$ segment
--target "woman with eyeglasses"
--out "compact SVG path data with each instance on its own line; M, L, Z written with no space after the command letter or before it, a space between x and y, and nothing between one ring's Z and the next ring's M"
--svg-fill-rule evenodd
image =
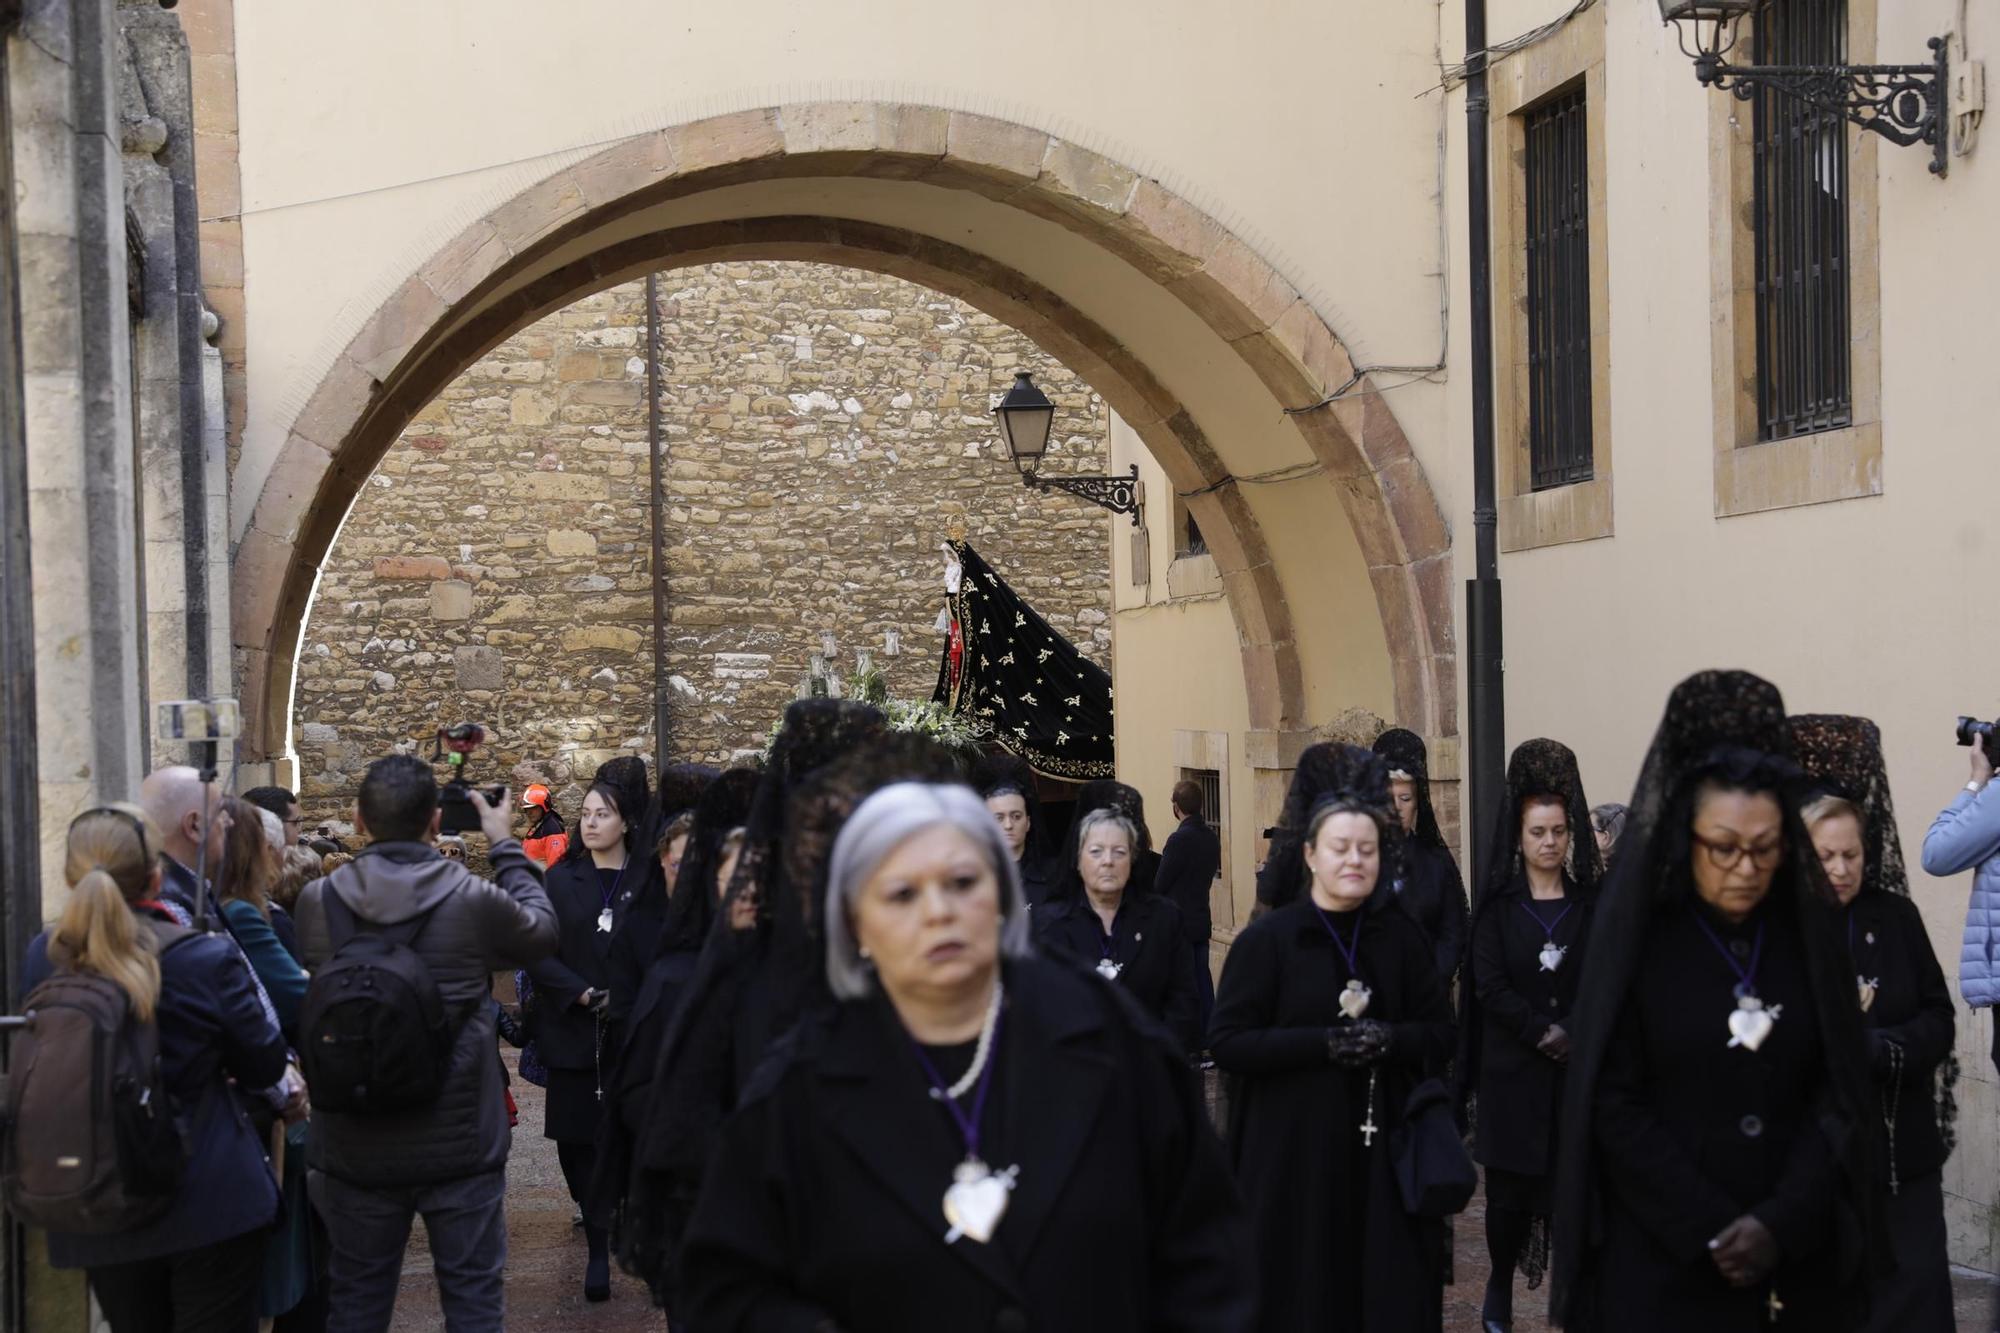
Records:
M1855 1328L1871 1263L1885 1260L1875 1159L1875 1094L1852 970L1838 932L1838 914L1792 799L1799 781L1780 693L1769 683L1741 672L1703 672L1675 688L1635 792L1614 871L1599 901L1575 1008L1557 1176L1555 1321L1572 1333L1835 1331Z

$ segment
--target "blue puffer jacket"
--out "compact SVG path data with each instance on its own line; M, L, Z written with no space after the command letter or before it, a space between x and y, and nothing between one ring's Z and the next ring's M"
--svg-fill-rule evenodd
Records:
M1980 792L1962 791L1938 816L1925 839L1921 861L1927 874L1943 878L1976 867L1967 911L1959 971L1960 992L1968 1006L1980 1009L2000 1002L2000 902L2000 782L1994 782Z

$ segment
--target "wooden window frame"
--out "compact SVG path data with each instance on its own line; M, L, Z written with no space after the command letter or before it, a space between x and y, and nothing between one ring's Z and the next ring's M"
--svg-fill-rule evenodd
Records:
M1882 490L1878 136L1850 129L1847 136L1848 240L1852 405L1852 425L1778 440L1760 439L1755 271L1753 118L1749 104L1723 93L1710 93L1710 180L1725 187L1710 189L1714 515L1719 518L1881 495ZM1848 58L1853 64L1875 61L1878 0L1848 0Z
M1495 316L1495 384L1499 474L1498 526L1501 549L1508 552L1611 537L1614 531L1610 372L1610 299L1606 153L1605 8L1602 4L1585 11L1553 38L1514 55L1494 68L1489 80L1492 101ZM1526 113L1548 99L1580 89L1584 94L1587 144L1592 475L1590 479L1535 491L1530 451L1527 280Z

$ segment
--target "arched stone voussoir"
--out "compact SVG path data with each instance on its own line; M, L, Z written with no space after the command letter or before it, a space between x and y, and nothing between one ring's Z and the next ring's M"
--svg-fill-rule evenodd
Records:
M1289 281L1242 239L1158 181L1100 153L1031 127L987 116L917 104L845 101L756 107L631 136L538 180L444 242L368 319L328 370L291 426L284 450L256 502L232 579L241 659L264 664L245 676L245 706L258 758L282 748L298 639L317 569L359 487L414 413L475 358L550 309L644 271L733 257L794 257L877 269L936 287L1014 325L1080 373L1144 438L1180 490L1195 491L1228 479L1227 467L1174 393L1133 352L1067 300L993 259L916 231L829 218L738 218L592 247L590 236L623 216L735 183L852 174L973 192L1066 228L1158 284L1194 314L1254 372L1279 407L1305 407L1348 385L1354 366L1340 339ZM1395 670L1398 714L1430 735L1450 733L1438 720L1455 718L1449 537L1434 496L1388 404L1366 391L1291 419L1338 488L1367 560ZM1243 647L1253 727L1278 731L1306 724L1302 673L1281 582L1251 508L1227 485L1190 500L1225 576ZM586 258L551 265L554 256L582 245Z

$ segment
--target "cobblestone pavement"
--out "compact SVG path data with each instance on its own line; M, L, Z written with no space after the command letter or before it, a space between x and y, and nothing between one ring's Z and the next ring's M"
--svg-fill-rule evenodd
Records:
M581 1292L584 1246L581 1232L570 1224L573 1208L561 1177L554 1144L542 1138L542 1092L516 1077L512 1086L522 1112L509 1165L509 1258L507 1289L509 1330L576 1330L587 1333L661 1333L665 1319L649 1303L643 1285L614 1269L612 1300L595 1306L584 1301ZM1446 1289L1444 1328L1451 1333L1479 1333L1479 1305L1487 1272L1483 1233L1483 1198L1477 1198L1455 1225L1456 1283ZM432 1333L443 1328L426 1240L420 1223L414 1230L406 1262L393 1333ZM1961 1273L1956 1277L1960 1333L1987 1333L1995 1290L1992 1280L1981 1274ZM1546 1286L1534 1292L1517 1280L1515 1333L1537 1333L1546 1328Z

